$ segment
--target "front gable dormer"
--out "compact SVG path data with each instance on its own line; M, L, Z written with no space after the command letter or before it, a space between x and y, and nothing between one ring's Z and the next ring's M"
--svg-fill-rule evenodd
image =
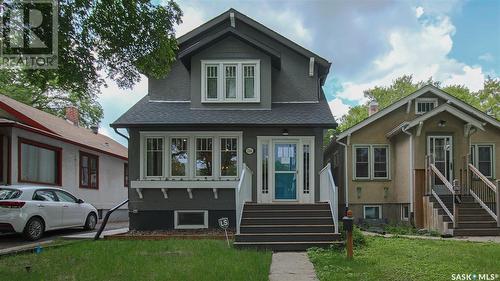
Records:
M231 9L207 23L178 38L178 48L177 59L167 77L158 80L150 79L149 86L149 95L151 100L160 101L182 101L189 102L192 109L271 109L273 103L318 103L320 99L324 99L321 89L329 70L329 62L233 9Z

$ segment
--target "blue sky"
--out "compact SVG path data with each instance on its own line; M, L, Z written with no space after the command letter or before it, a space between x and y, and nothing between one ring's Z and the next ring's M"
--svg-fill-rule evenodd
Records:
M185 0L178 1L184 13L183 22L176 30L178 36L185 33L232 7L318 54L332 62L332 67L324 89L334 115L340 118L351 106L365 102L363 91L376 85L389 85L393 79L405 74L411 74L419 81L431 77L445 84L463 84L475 91L481 89L484 78L488 75L498 78L500 74L500 1L491 0L461 1L455 0L397 1L375 0L353 1L348 0L272 1L259 0L251 1L204 1ZM114 133L109 125L147 93L147 79L145 78L132 89L126 90L120 89L112 82L108 82L109 88L103 88L99 100L104 110L104 118L101 124L100 132L110 136L126 145L126 141Z

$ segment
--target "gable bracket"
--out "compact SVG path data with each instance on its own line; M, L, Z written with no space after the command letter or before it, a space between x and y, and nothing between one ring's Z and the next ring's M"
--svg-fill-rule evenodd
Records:
M409 114L411 109L412 100L410 99L407 104L407 106L406 113Z
M143 199L142 189L140 188L136 188L136 191L140 199Z
M473 126L471 123L468 123L464 125L464 137L468 137L470 135L471 131L471 130Z
M168 189L166 188L161 188L162 194L163 192L164 199L168 199L168 192L167 194Z
M312 77L314 76L314 65L315 59L314 57L310 57L309 66L309 76Z
M417 129L417 136L420 136L421 134L422 129L423 125L424 122L422 121L420 121Z

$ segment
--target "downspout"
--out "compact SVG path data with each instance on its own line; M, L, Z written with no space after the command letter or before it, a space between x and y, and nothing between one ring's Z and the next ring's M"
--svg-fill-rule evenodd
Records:
M410 139L410 149L409 156L410 160L409 171L409 191L410 210L410 214L413 214L414 214L414 210L413 202L414 182L413 178L414 162L414 152L413 139L413 135L412 133L407 131L405 126L402 127L402 132L408 135ZM414 218L415 220L414 215L413 216L412 220L413 218L412 224L415 225Z
M345 173L344 177L345 195L345 211L347 212L349 204L348 197L349 188L348 185L348 163L347 165L348 157L347 158L348 150L348 145L336 140L336 142L344 147L344 152L345 150L344 157L344 169Z
M129 141L129 137L128 137L120 132L118 130L115 126L113 129L114 129L115 133L121 136L127 140L127 142Z

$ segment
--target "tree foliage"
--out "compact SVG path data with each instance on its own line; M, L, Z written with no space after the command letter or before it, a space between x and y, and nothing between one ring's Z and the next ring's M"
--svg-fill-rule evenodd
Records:
M172 1L163 4L150 0L59 0L58 57L58 69L3 69L0 73L0 92L39 109L58 115L63 115L64 107L71 104L78 107L82 118L82 125L87 126L98 123L103 114L97 99L101 87L106 86L105 77L113 80L122 88L130 88L140 80L140 74L156 78L164 77L169 71L174 60L177 46L174 28L176 24L180 24L182 13L178 5Z
M349 128L362 121L368 117L368 104L372 101L376 101L379 105L380 110L409 95L427 84L431 84L442 89L446 92L497 119L500 119L500 79L489 77L484 81L484 89L477 92L470 91L465 85L453 85L442 87L440 82L430 79L426 81L420 81L414 82L412 75L404 75L394 80L392 84L385 87L379 86L366 90L364 94L368 101L361 105L354 106L349 109L348 113L342 116L339 121L339 125L335 132L330 132L331 134L335 133L339 133Z

